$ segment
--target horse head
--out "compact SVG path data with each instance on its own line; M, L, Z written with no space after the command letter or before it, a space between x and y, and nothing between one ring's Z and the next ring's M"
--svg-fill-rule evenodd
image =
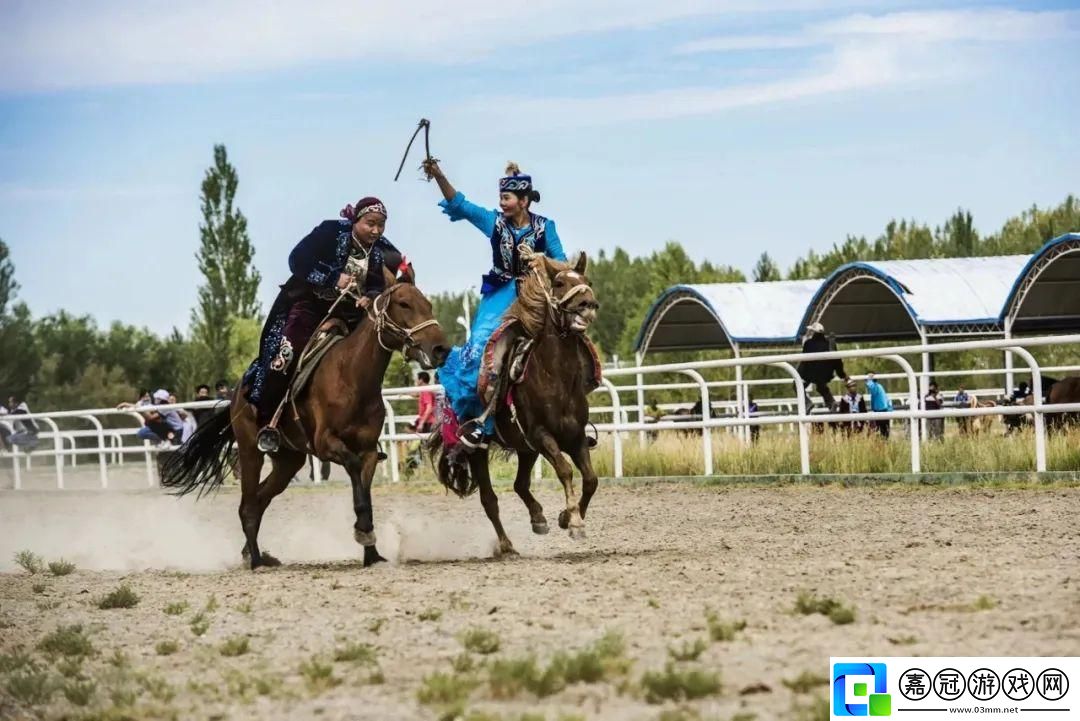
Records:
M596 318L599 305L592 287L586 275L587 257L585 253L581 252L575 264L570 268L561 268L548 264L552 298L557 314L557 320L565 329L575 333L585 333Z
M431 303L416 286L410 266L410 272L404 273L372 303L371 316L375 323L380 346L389 351L400 350L406 359L415 361L426 369L441 367L449 354L449 344L438 322L434 317Z

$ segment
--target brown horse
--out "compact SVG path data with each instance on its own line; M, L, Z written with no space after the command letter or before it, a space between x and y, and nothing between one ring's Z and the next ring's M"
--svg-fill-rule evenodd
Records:
M1080 376L1070 376L1053 383L1047 396L1047 404L1080 403ZM1076 412L1047 413L1047 428L1052 429L1059 429L1080 424L1080 413Z
M261 520L271 500L285 489L298 470L302 468L309 453L344 466L351 480L356 518L353 537L364 547L364 567L383 560L376 549L370 488L378 459L378 442L385 414L380 387L393 352L398 351L428 369L443 364L449 349L443 332L433 317L431 303L412 283L411 277L392 285L374 300L360 325L325 354L306 388L292 404L296 411L283 413L279 428L285 441L281 450L271 455L272 469L268 477L260 483L264 455L256 446L257 425L255 408L239 392L231 404L218 410L198 428L185 445L162 465L162 486L178 489L179 496L197 489L200 494L221 484L231 462L230 446L236 440L242 495L238 512L246 540L242 554L250 560L251 568L280 565L278 560L259 549L257 538Z
M520 282L518 298L506 314L517 322L520 330L533 341L524 376L517 385L509 386L505 364L494 392L497 445L517 454L518 464L514 488L529 512L534 533L546 534L549 528L541 505L531 493L531 470L541 454L553 467L564 489L566 505L559 515L559 525L575 538L585 537L584 518L591 498L597 489L598 478L591 464L587 396L599 383L597 361L583 336L599 307L585 274L587 259L582 253L574 267L537 255L530 260L532 268ZM462 498L479 488L482 505L494 528L502 555L516 553L500 522L497 497L492 488L488 452L485 448L466 455L460 445L453 449L444 447L440 430L436 429L427 444L441 482ZM574 487L573 468L563 454L567 454L581 473L581 496ZM513 405L502 402L509 395Z

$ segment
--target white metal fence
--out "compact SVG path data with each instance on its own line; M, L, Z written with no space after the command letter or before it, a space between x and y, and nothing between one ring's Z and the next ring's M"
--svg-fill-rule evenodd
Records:
M1020 415L1033 415L1035 471L1046 471L1046 413L1080 411L1080 403L1045 405L1042 401L1043 372L1067 373L1079 370L1076 366L1041 368L1028 349L1052 345L1080 344L1080 335L1020 339L971 341L839 351L809 355L794 353L608 369L595 395L606 403L593 405L592 412L611 419L596 424L599 432L611 435L615 478L623 475L623 446L634 432L643 443L646 431L727 429L748 439L750 426L788 426L798 435L801 474L810 474L809 423L852 421L851 415L809 412L795 365L801 360L872 358L897 364L901 372L876 374L878 379L898 379L906 382L906 390L891 395L902 402L902 407L892 412L859 414L859 420L901 420L910 422L911 471L921 472L921 420L936 418ZM15 490L22 487L22 472L39 459L53 466L57 488L65 488L65 470L77 467L80 458L89 458L96 464L101 488L109 487L109 469L129 463L132 456L145 466L146 486L157 486L155 455L163 449L146 442L128 445L142 423L138 409L89 409L5 417L8 422L31 418L49 429L39 435L39 446L28 453L17 449L0 453L0 462L11 462ZM949 408L923 411L920 402L928 377L925 371L917 373L903 355L965 351L984 349L1009 350L1028 366L1034 402L1032 406L997 406L989 408ZM390 458L382 467L383 476L397 482L400 471L399 442L418 442L422 437L404 428L416 416L396 414L392 402L410 399L425 390L442 391L438 385L424 387L390 388L383 390L387 417L382 440ZM691 420L645 421L645 393L696 388L701 399L701 415ZM706 381L700 372L717 368L742 368L751 366L776 367L790 376L787 380ZM758 406L772 409L751 416L748 409L749 387L782 384L793 387L792 398L759 401ZM703 475L713 475L713 438L710 432L701 432ZM976 369L934 372L933 377L1003 375L1012 369ZM687 383L645 383L647 376L676 373L687 376ZM157 410L214 408L216 401L153 407ZM737 400L714 402L710 395L713 390L734 388ZM105 428L103 418L131 418L131 427ZM89 423L90 428L81 430L61 429L56 421ZM971 395L998 395L1008 388L971 389ZM621 394L634 393L637 403L623 404ZM93 438L91 446L81 446L79 439ZM632 380L630 384L616 385L615 379Z

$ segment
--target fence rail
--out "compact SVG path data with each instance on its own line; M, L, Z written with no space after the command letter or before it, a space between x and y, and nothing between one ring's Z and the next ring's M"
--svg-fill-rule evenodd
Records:
M593 393L607 402L593 406L590 412L611 418L596 425L599 432L611 435L615 477L623 476L623 445L635 431L643 444L646 431L677 430L702 430L702 474L713 475L713 435L705 429L730 429L749 441L750 427L787 425L798 434L801 474L811 474L808 430L811 423L852 421L851 415L810 412L795 363L806 360L873 358L897 364L901 372L876 374L877 378L907 381L904 391L890 394L903 405L892 412L859 414L858 420L900 420L908 422L912 472L921 472L921 422L927 419L1025 415L1033 417L1036 472L1046 471L1046 413L1080 412L1080 402L1053 405L1043 404L1043 372L1064 373L1080 371L1080 366L1041 367L1028 349L1053 345L1080 344L1080 334L1019 339L967 341L826 352L812 354L786 353L704 361L650 365L605 370L601 386ZM135 435L139 427L105 428L102 419L128 418L141 425L140 409L107 408L40 413L6 417L6 421L37 420L49 429L39 435L39 447L28 452L17 449L0 453L0 461L10 461L16 490L22 488L21 471L38 458L52 458L57 488L64 488L64 468L76 466L79 457L96 456L100 486L107 489L110 464L123 465L126 456L139 455L145 466L147 486L157 486L155 455L164 449L145 441L140 445L125 445L124 440ZM1032 405L924 410L920 404L928 377L925 367L919 374L903 356L981 349L1007 350L1026 364L1031 378ZM399 481L399 442L418 441L423 436L402 430L401 424L414 420L415 416L397 414L391 402L410 399L425 390L441 392L440 385L384 389L383 400L387 415L382 439L390 460L382 469L384 476ZM645 421L645 392L697 389L702 411L696 419ZM752 366L778 368L789 378L706 382L701 371L722 368L740 369ZM747 387L780 384L794 388L793 397L760 401L776 411L750 415ZM1019 372L1008 368L946 371L931 373L936 377L996 375ZM219 401L153 406L156 411L178 409L187 411L218 406ZM644 383L645 377L673 373L685 375L689 381L678 383ZM713 401L710 394L714 389L736 388L736 400ZM57 421L90 423L90 430L60 429ZM999 388L970 390L970 395L998 394ZM624 406L621 395L634 392L637 403ZM79 447L79 439L95 439L96 445ZM631 378L631 384L615 385L614 379ZM679 404L665 404L670 411ZM50 440L52 448L40 447Z

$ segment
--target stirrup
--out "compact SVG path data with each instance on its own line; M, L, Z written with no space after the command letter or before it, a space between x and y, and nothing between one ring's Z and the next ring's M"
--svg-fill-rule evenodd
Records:
M281 442L281 436L280 432L276 427L267 425L258 432L257 439L257 447L259 451L266 453L274 453L280 450Z

